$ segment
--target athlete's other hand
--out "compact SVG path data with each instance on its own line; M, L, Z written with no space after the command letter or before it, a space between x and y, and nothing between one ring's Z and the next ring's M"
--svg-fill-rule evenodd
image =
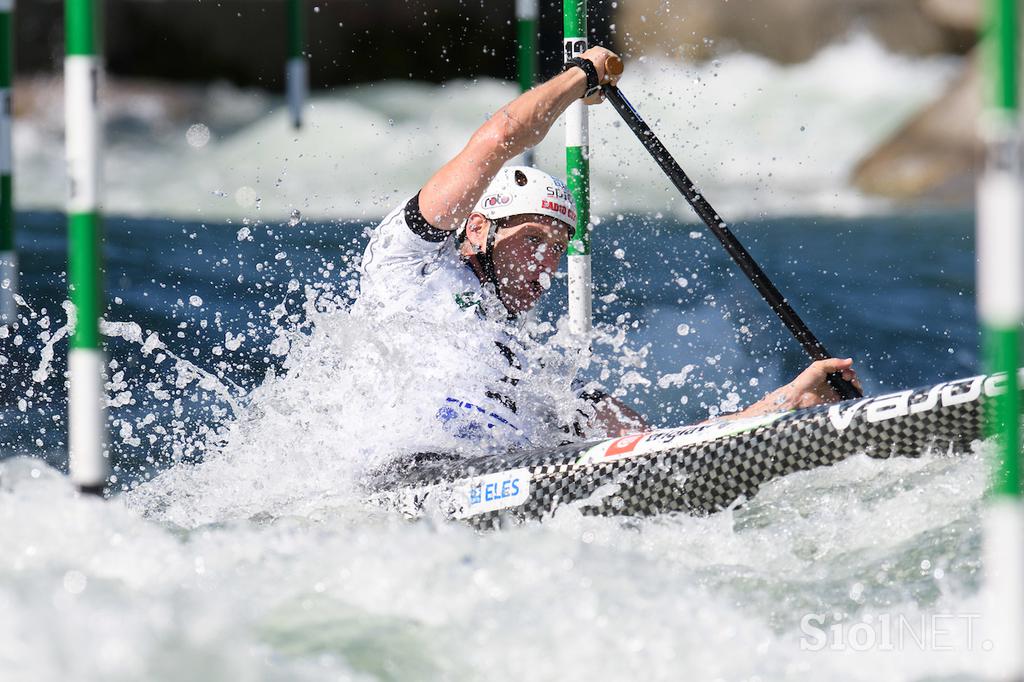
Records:
M827 382L827 376L835 372L840 372L843 379L849 381L862 391L861 383L852 368L853 360L849 358L844 359L830 358L814 362L791 382L770 393L761 400L742 411L725 418L733 418L753 416L838 402L841 398Z
M590 60L596 68L600 84L617 84L621 74L615 74L609 73L608 65L609 59L614 58L621 63L621 59L612 51L600 46L596 46L588 49L580 57ZM603 101L603 96L600 90L590 97L583 100L587 104L597 104Z
M827 376L838 371L844 379L862 391L860 382L852 368L853 360L850 358L842 359L831 358L814 362L790 383L774 392L782 402L786 404L785 409L805 408L821 404L838 402L842 397L827 383Z

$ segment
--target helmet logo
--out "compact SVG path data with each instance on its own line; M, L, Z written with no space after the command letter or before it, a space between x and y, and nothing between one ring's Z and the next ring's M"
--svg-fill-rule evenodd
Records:
M576 222L576 212L571 208L563 204L548 200L542 200L541 207L544 210L550 211L565 216L570 221Z
M566 186L562 183L557 183L553 186L547 186L547 196L552 197L557 200L568 202L573 202L574 198Z
M493 208L497 206L506 205L512 202L512 198L507 194L496 194L490 195L484 198L481 203L483 208Z

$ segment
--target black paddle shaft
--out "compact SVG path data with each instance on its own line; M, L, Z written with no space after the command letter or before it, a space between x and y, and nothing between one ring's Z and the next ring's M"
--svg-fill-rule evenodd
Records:
M622 94L616 86L604 85L602 89L608 100L701 219L717 238L733 260L750 280L761 295L790 331L813 361L832 357L794 310L730 230L725 222L710 204L696 189L693 183L651 129ZM863 394L852 383L842 378L839 371L828 375L828 382L842 399L860 398Z

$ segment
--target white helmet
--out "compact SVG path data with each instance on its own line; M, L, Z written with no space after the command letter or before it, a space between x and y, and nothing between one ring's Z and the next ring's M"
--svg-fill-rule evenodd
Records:
M570 229L570 237L576 231L577 217L574 197L563 181L535 168L520 166L503 167L489 185L472 211L483 215L491 220L525 214L538 214L552 217L568 225Z

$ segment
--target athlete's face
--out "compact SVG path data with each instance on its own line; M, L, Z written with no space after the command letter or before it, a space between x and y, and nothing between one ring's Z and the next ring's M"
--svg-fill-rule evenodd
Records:
M502 301L511 314L520 314L531 309L545 290L550 286L551 280L567 247L569 239L568 226L557 219L540 215L521 215L505 219L495 239L493 253L494 266Z

